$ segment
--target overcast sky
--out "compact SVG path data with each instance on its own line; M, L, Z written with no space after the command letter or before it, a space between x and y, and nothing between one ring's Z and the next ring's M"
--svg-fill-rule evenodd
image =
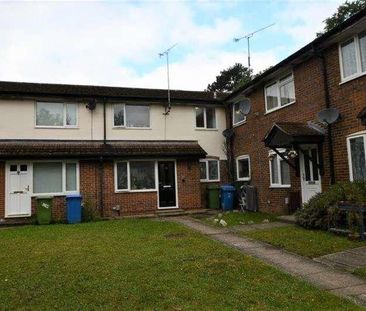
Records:
M233 37L241 36L272 23L276 25L252 37L252 66L255 72L273 65L313 39L316 33L323 28L322 21L334 12L342 1L335 0L301 1L271 1L140 1L78 2L0 2L0 80L15 81L84 84L156 88L166 88L166 74L165 59L160 59L157 54L177 42L179 44L170 52L171 88L179 89L204 90L221 70L238 62L247 65L246 42L234 43Z

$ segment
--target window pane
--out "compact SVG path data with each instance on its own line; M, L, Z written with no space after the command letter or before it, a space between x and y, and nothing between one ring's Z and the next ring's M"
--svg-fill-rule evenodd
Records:
M77 104L67 104L66 107L66 125L71 126L76 126L77 124Z
M135 162L130 162L130 174L131 190L151 189L155 189L155 167L154 162L146 161L137 161Z
M128 189L127 172L127 162L119 162L121 163L117 163L117 189L121 190L124 189Z
M365 148L364 143L365 145L364 137L359 137L351 139L350 140L351 158L352 166L353 180L366 180L366 169L365 152Z
M234 124L241 122L245 120L245 115L243 113L243 103L241 102L234 104Z
M126 126L129 127L150 127L150 111L149 106L126 105Z
M206 163L207 162L203 161L201 162L200 163L200 179L202 180L206 180L207 178L207 170Z
M38 102L36 105L36 125L45 126L63 126L63 111L64 107L63 103L52 103Z
M238 161L239 178L249 178L249 159L242 159Z
M283 160L280 161L281 177L281 184L284 185L290 185L290 171L288 163L287 163Z
M366 71L366 33L364 33L359 36L360 51L361 59L362 70L363 72Z
M317 149L311 149L311 156L314 162L312 162L313 179L314 181L318 181L319 179L319 171L316 164L318 163L318 160Z
M62 193L62 163L54 162L50 162L48 163L33 163L33 193Z
M278 107L278 90L277 83L271 85L266 88L266 98L267 110L270 110L275 108Z
M204 126L204 108L197 107L195 108L196 114L196 127L199 128L203 128Z
M342 60L343 72L343 76L344 78L349 76L357 72L356 52L355 47L355 43L353 39L341 45Z
M77 191L77 164L75 163L66 163L66 191Z
M216 128L216 121L215 108L206 108L206 115L207 121L206 119L207 128Z
M310 151L306 150L304 152L304 158L305 174L305 180L307 181L311 181L310 166L309 152Z
M294 82L293 80L289 80L289 81L282 85L281 85L280 89L281 105L282 106L283 106L291 102L295 101L295 97Z
M114 106L114 126L124 126L124 104L117 104L115 105Z
M279 182L279 174L277 157L278 157L277 155L273 155L273 159L271 161L271 170L272 184L278 184Z
M216 161L208 161L209 176L209 180L218 180L218 161L214 160Z

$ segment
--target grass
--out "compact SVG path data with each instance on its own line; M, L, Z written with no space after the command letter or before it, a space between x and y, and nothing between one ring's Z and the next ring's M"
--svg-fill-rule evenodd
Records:
M205 222L206 224L215 225L214 220L216 218L222 219L226 222L228 227L244 224L252 223L255 224L262 223L266 219L272 222L276 220L276 216L272 214L268 214L259 212L244 212L246 213L238 212L226 212L222 213L219 213L215 215L206 216L202 217L203 216L198 216L197 218ZM217 215L223 215L220 217Z
M353 273L358 276L362 278L366 279L366 267L362 267L357 269L353 272Z
M358 306L292 277L208 238L173 223L139 219L90 223L74 225L29 226L19 228L0 230L0 310L26 309L31 310L93 310L97 309L110 310L299 310L362 310Z
M312 258L349 249L359 247L366 245L366 242L352 241L348 240L346 237L334 235L334 234L322 231L307 230L297 226L288 225L290 226L281 227L270 229L247 232L241 233L244 235L254 239L262 241L287 250L300 255Z

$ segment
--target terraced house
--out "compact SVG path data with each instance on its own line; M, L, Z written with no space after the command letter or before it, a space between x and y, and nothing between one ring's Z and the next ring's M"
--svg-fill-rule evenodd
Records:
M21 220L35 213L35 197L47 195L53 197L53 219L60 220L65 219L65 195L79 193L106 217L134 214L154 213L162 209L198 209L201 205L201 190L207 182L220 182L226 175L219 170L225 167L221 162L226 160L222 145L224 139L221 133L226 127L225 107L212 93L203 92L171 91L171 108L166 105L167 91L161 90L25 83L0 82L0 218L8 222ZM201 166L205 174L199 173Z
M281 213L286 213L298 208L315 194L323 191L336 182L351 180L366 179L366 127L366 10L362 10L334 29L311 42L249 83L226 98L231 110L231 124L234 134L232 139L233 153L236 163L237 180L248 182L257 187L260 209ZM337 117L332 124L327 124L318 114L322 111L329 115L330 110ZM248 115L241 114L244 99L250 99L251 110Z

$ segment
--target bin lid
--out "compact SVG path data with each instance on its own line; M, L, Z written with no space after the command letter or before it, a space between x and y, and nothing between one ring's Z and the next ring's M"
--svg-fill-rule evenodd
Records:
M79 194L70 194L65 196L67 197L65 198L79 198L83 197Z
M227 184L228 185L223 185L221 186L221 190L226 191L234 191L236 190L234 186Z
M216 189L214 190L220 189L220 186L215 184L211 184L213 185L209 185L208 184L207 189L211 190L212 189Z

